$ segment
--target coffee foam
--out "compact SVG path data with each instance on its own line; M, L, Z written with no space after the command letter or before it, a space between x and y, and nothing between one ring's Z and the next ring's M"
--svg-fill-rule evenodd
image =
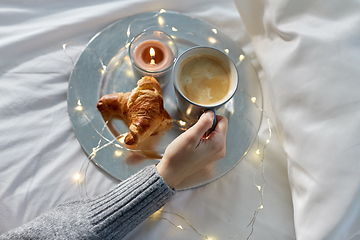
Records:
M221 64L220 60L214 56L201 54L190 57L181 64L177 82L181 92L190 100L195 103L202 105L212 105L219 102L226 97L230 87L230 81L229 70Z

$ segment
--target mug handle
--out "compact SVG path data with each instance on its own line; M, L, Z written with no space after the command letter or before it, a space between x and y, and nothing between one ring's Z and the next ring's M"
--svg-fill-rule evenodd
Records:
M209 111L212 111L214 114L214 118L213 122L212 127L205 132L205 137L208 137L212 131L214 131L215 128L217 124L216 115L216 113L214 109L210 109L208 110L207 111L211 110Z

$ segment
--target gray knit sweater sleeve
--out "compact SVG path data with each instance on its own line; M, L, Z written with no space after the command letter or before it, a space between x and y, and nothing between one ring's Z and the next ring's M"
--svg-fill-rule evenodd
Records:
M43 214L32 221L20 227L0 236L0 239L121 239L140 223L167 203L176 192L169 188L162 178L157 172L155 166L148 166L133 176L122 182L112 190L105 194L92 199L71 202L63 204L53 210Z

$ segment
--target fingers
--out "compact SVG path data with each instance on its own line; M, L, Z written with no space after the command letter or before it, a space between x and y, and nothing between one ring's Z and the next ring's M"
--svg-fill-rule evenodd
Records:
M217 125L214 131L210 134L208 138L211 149L215 152L214 156L218 159L220 159L224 157L226 153L226 137L228 125L228 119L225 117L221 116L217 116Z
M226 135L228 126L228 120L227 118L223 116L218 115L216 116L217 118L217 125L215 129L215 131L219 133L224 136Z
M218 138L220 137L221 139L225 138L227 132L228 124L228 120L226 117L218 115L216 115L217 123L215 128L214 131L211 132L207 138L208 139L215 138L213 137Z
M224 157L226 153L226 134L228 126L228 122L227 117L217 116L217 125L214 131L209 136L209 138L203 138L204 133L212 126L214 118L214 113L210 111L202 115L197 123L179 136L166 148L163 158L157 166L158 171L168 185L173 188L177 186L177 184L200 169L209 164Z
M208 111L204 113L203 113L197 123L189 129L188 128L187 132L193 134L195 138L199 139L202 138L202 137L207 130L211 128L215 117L213 112L212 111Z

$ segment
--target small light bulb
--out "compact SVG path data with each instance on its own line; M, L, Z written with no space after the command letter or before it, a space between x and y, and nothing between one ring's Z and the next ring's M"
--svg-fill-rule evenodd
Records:
M77 181L79 181L81 176L80 173L78 173L74 175L74 179Z
M121 157L123 155L123 151L117 150L114 152L114 155L117 157Z
M79 99L77 103L78 106L74 108L76 109L74 110L80 111L84 110L83 109L82 105Z
M96 155L97 149L95 148L91 149L93 150L92 153L93 157L97 156Z
M224 51L228 54L229 53L229 49L225 49Z
M101 74L104 74L106 71L106 66L104 65L102 65Z
M257 149L256 151L256 155L257 153L259 156L260 152L260 149Z
M259 209L258 207L259 210L263 209L263 205L260 205Z
M214 28L214 29L211 30L216 34L217 34L217 29Z
M260 191L261 190L261 186L257 185L258 190Z
M240 62L244 60L245 57L242 53L239 57L239 60Z
M163 13L167 11L165 9L161 9L160 12L161 13Z
M160 26L163 26L165 21L164 20L161 16L158 18L158 22Z
M215 38L209 37L208 40L209 42L214 44L215 43L217 42Z
M254 104L256 101L256 97L252 97L251 100Z
M172 31L177 31L179 30L174 27L172 27Z
M157 211L151 215L155 218L159 218L161 216L163 207Z
M179 124L182 126L185 126L186 124L187 123L181 120L179 120Z
M181 229L182 231L183 229L184 228L180 225L176 226Z

